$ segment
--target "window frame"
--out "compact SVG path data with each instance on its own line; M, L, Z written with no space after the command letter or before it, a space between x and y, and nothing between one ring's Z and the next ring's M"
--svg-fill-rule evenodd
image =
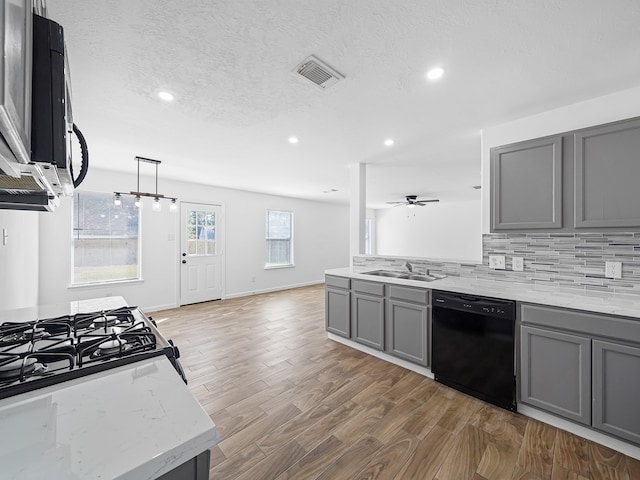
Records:
M75 190L73 195L71 209L71 219L70 266L70 283L69 288L79 288L114 284L133 283L139 283L143 281L142 258L142 208L138 208L137 241L136 255L137 265L137 277L103 280L80 282L77 281L75 273L75 250L76 246L75 241L79 233L79 229L75 228L76 204L76 194L95 194L104 195L106 199L111 203L111 208L123 208L113 205L113 194L109 192L82 190ZM133 200L123 196L122 202L130 201L133 207Z
M274 269L289 268L295 267L294 258L294 212L290 210L272 209L266 209L265 236L265 259L264 270ZM289 239L288 237L289 245L289 263L275 264L277 263L268 263L269 249L269 240L273 240L269 236L269 216L271 212L284 213L289 214Z

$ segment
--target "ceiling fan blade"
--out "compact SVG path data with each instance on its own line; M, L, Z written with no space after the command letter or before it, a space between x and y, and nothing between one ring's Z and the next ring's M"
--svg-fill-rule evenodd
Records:
M421 205L423 206L427 204L425 203L439 202L439 200L438 199L434 199L432 200L420 200L415 202L416 205Z
M385 202L388 204L405 204L408 202L399 202L395 201L397 202Z

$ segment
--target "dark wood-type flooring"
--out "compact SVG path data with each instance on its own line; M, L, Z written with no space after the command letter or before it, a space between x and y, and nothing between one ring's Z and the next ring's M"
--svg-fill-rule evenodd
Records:
M351 480L367 479L406 480L412 479L467 480L529 479L574 480L599 479L640 480L640 461L538 421L494 407L407 370L327 339L324 324L324 285L320 285L260 295L200 304L153 313L161 331L179 346L190 389L217 426L222 441L211 450L211 480L304 480L308 479Z

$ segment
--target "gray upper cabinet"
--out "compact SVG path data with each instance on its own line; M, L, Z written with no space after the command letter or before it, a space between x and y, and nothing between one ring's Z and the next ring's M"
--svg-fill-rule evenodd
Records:
M350 285L350 279L342 277L326 276L325 281L326 286L325 295L325 309L326 331L348 338L350 337L350 293L349 289Z
M2 38L2 56L0 60L0 115L0 142L5 141L4 148L0 148L0 169L10 174L11 162L17 161L26 165L30 160L31 104L32 35L32 16L33 4L31 0L5 0L0 5L0 38Z
M428 356L429 334L428 330L429 320L429 308L428 303L429 291L424 289L415 289L396 286L388 286L388 292L387 309L385 321L385 350L390 354L426 367L428 363Z
M521 401L587 425L591 425L591 340L585 337L548 330L521 326Z
M498 147L491 150L491 231L534 229L557 229L562 227L562 136L554 136Z
M619 344L594 340L593 345L593 426L598 429L636 443L640 445L640 348Z
M574 132L575 177L574 224L576 228L603 227L640 227L640 189L637 184L640 177L640 118Z

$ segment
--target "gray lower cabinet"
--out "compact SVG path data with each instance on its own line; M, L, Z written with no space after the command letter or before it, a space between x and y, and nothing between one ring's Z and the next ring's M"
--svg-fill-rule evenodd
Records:
M581 423L591 425L591 339L586 337L526 326L521 326L521 401Z
M554 136L493 148L491 152L491 231L534 229L557 229L562 227L562 136Z
M210 455L210 451L207 450L158 478L158 480L209 480Z
M636 443L640 444L640 348L609 342L593 340L593 426L598 429Z
M350 279L342 277L326 276L325 281L326 286L325 295L325 312L326 330L337 335L349 338L351 333L351 323L350 319L351 305L350 283Z
M373 348L380 350L384 350L384 310L385 300L384 296L385 288L385 284L378 282L371 282L353 279L351 285L352 294L351 299L351 338L358 342Z
M385 320L385 350L390 354L423 366L428 366L429 322L428 290L406 288L394 286L389 286L389 295Z
M575 154L575 210L574 223L576 228L605 227L637 227L640 223L640 191L637 187L637 182L640 175L640 118L581 130L574 134Z
M351 338L360 343L379 350L383 350L384 346L384 308L385 300L383 296L369 293L365 293L356 290L357 284L369 283L353 281L354 289L352 296L351 327ZM384 284L377 284L374 286L384 292Z

